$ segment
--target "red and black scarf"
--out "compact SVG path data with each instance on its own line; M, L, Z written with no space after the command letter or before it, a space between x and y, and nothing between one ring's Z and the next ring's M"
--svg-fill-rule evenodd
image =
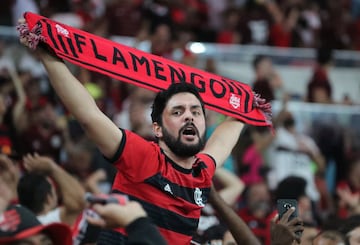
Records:
M121 81L130 83L156 92L162 90L167 89L171 83L182 82L193 83L198 89L202 97L207 108L238 119L248 124L259 126L271 126L271 106L253 92L251 88L246 84L188 66L154 55L120 44L52 20L47 18L27 11L24 15L27 24L22 24L17 27L21 37L26 35L30 42L29 47L35 50L40 41L44 43L59 57L72 63L93 71L107 75Z

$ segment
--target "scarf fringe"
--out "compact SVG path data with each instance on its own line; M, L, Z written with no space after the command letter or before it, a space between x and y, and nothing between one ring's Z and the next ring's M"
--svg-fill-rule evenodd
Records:
M271 122L272 120L272 110L271 103L267 103L265 99L260 97L262 96L261 95L254 92L254 107L259 109L263 112L265 116L267 121Z
M27 42L27 46L32 50L36 50L36 49L40 42L45 42L46 40L46 38L45 37L41 35L41 24L35 24L33 28L30 30L27 24L23 23L24 24L18 24L16 28L19 33L20 39L25 39Z

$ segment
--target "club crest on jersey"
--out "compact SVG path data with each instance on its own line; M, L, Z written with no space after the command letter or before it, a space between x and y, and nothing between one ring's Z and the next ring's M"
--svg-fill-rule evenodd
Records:
M202 192L199 188L195 188L194 195L194 200L197 205L201 207L204 207L205 205L203 201Z

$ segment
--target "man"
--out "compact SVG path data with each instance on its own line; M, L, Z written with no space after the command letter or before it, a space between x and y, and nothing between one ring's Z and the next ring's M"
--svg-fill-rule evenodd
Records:
M131 200L139 201L147 212L152 220L159 228L162 234L170 244L188 244L197 227L201 209L205 204L215 170L216 163L220 166L230 153L238 138L244 124L232 118L228 118L218 127L205 145L204 138L206 127L203 102L195 86L184 83L172 84L169 89L161 92L156 96L152 110L153 131L159 143L148 142L132 132L120 129L106 116L102 113L86 90L71 73L61 60L40 49L39 56L47 71L54 89L66 107L82 125L89 138L96 144L104 156L113 162L118 171L113 184L113 192L127 194ZM123 231L108 231L99 238L98 244L120 243L125 240ZM29 45L30 37L22 37L21 41L25 46Z
M85 191L81 184L72 176L63 169L49 157L39 155L35 153L24 156L24 166L27 171L21 178L18 184L17 189L19 203L28 208L37 215L40 222L44 224L55 222L63 222L69 225L73 225L78 216L83 210L85 207L85 200L84 202ZM59 196L56 191L55 185L57 186L63 204L60 206L58 202Z
M263 55L259 55L255 57L253 63L253 67L255 74L255 80L253 83L253 89L256 93L260 94L262 98L269 102L276 99L280 99L282 90L283 84L282 80L280 76L273 66L272 60L268 57Z
M37 245L41 245L45 244L50 245L72 245L72 240L71 229L67 225L59 223L55 223L47 225L42 225L31 211L20 205L12 205L7 208L7 210L0 214L1 218L0 225L0 245L14 245L18 244Z

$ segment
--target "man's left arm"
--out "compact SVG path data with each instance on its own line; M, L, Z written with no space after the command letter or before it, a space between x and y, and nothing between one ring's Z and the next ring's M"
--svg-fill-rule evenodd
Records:
M216 162L217 167L221 166L225 161L227 157L231 154L232 150L237 142L241 132L245 124L236 119L231 117L227 117L223 122L219 124L213 133L208 140L206 145L202 153L208 154L213 157Z

